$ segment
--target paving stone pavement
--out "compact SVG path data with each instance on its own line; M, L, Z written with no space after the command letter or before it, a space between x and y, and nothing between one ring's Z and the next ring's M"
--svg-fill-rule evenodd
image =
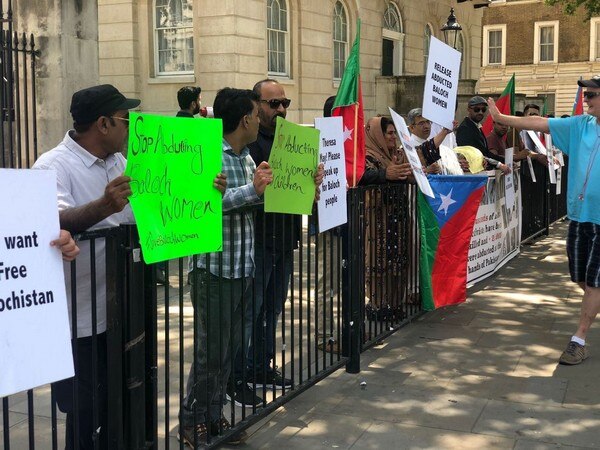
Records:
M523 248L520 256L512 260L494 276L470 289L467 302L426 314L393 335L382 344L362 354L360 374L349 374L341 369L249 429L250 439L239 449L453 449L513 449L600 448L600 385L597 381L600 370L600 324L593 327L588 339L591 357L579 366L561 366L556 363L577 324L581 293L569 279L565 250L566 222L560 222L553 227L549 236Z

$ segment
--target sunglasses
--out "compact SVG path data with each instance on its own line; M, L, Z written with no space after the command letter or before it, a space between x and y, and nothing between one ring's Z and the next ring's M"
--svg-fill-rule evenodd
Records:
M290 106L291 102L291 100L286 98L281 100L279 99L264 100L260 100L261 102L269 104L270 108L274 109L278 109L280 105L285 109L286 109Z
M124 125L127 127L129 127L129 119L128 117L110 116L111 119L116 119L124 122Z
M588 92L584 92L583 95L585 99L589 100L598 96L600 96L600 92L596 92L586 91Z
M485 106L481 107L472 107L472 110L476 113L484 112L484 114L487 110L487 107Z

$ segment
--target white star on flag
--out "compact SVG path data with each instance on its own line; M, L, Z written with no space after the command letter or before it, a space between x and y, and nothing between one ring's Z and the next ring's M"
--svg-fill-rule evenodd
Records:
M344 138L344 142L349 139L352 140L352 135L353 129L350 129L345 126L347 125L344 125L344 132L343 130Z
M452 192L452 188L447 196L440 193L440 197L442 201L437 211L444 211L444 215L447 215L448 209L453 203L457 202L451 198Z

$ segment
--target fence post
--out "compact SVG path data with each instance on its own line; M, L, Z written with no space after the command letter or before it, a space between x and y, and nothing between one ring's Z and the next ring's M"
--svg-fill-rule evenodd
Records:
M125 279L125 291L126 295L123 302L124 314L122 343L123 347L124 375L125 384L124 389L124 415L123 419L125 448L134 450L146 448L146 375L145 370L146 366L145 303L145 293L144 282L146 271L141 256L136 227L132 225L122 225L126 239L123 258L126 262Z
M360 283L361 277L360 271L364 269L364 253L360 249L360 198L360 191L356 188L348 190L348 221L347 226L343 227L342 238L343 259L342 272L343 277L342 281L343 325L342 347L343 355L349 357L345 370L350 373L360 373L360 356L361 334L364 327L361 315L361 301L364 302L364 298L360 299Z
M124 449L123 422L123 385L124 379L122 345L123 333L123 305L125 294L122 274L125 270L125 264L123 248L123 229L116 228L105 238L105 244L107 323L107 374L107 418L108 448Z

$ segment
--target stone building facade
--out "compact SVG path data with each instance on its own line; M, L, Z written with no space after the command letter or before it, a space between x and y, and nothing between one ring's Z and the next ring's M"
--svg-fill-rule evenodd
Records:
M210 105L218 89L225 86L251 88L255 82L266 77L277 78L285 87L287 96L293 100L287 117L301 123L309 123L322 114L323 100L337 92L340 77L355 35L357 18L361 17L361 63L365 116L386 113L388 106L396 107L402 114L421 103L428 33L444 40L440 28L446 22L452 5L463 29L458 44L465 54L460 89L464 98L473 93L480 67L482 12L467 2L458 5L448 0L223 0L216 2L196 0L98 0L99 78L101 82L112 83L128 94L142 99L144 111L166 114L177 112L176 91L184 85L200 85L203 90L203 105Z
M571 114L577 88L576 82L581 77L588 78L600 72L600 16L587 21L582 7L572 16L565 15L558 6L552 7L545 5L543 0L508 0L506 1L494 1L491 7L485 9L483 17L483 28L482 63L479 91L483 94L500 92L514 73L516 80L516 92L525 96L519 100L519 109L526 103L533 101L541 105L543 99L547 98L548 112L556 115Z

